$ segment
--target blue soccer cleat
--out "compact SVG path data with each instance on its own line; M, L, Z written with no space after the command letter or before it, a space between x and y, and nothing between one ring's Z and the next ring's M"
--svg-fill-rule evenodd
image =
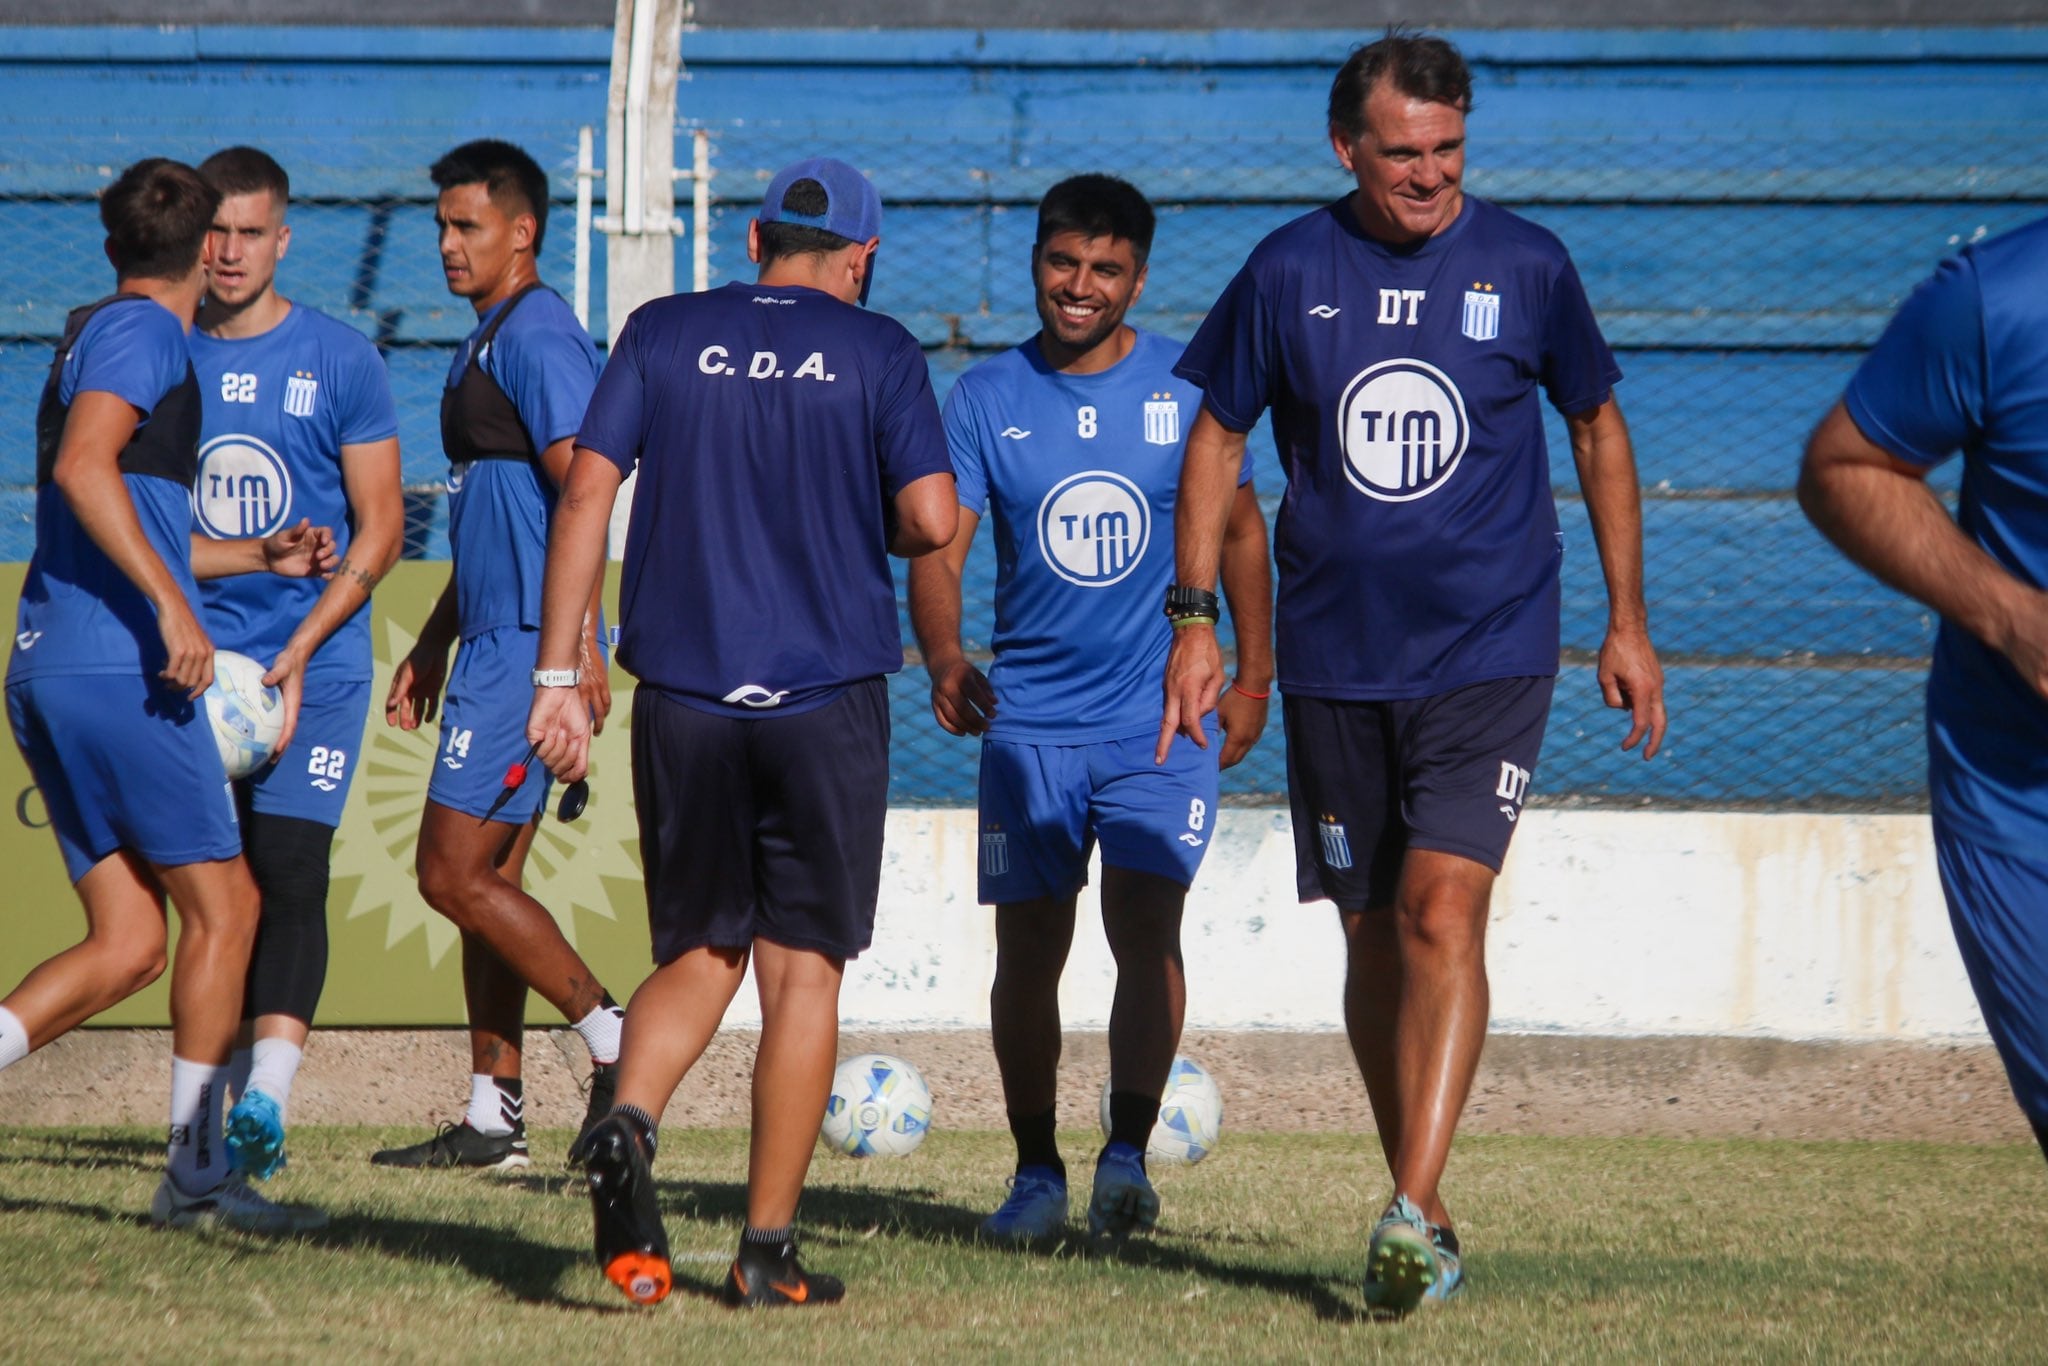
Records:
M284 1121L281 1106L265 1092L251 1089L242 1095L227 1116L225 1142L231 1169L259 1181L267 1179L286 1165Z
M1446 1226L1431 1225L1432 1242L1441 1270L1437 1280L1424 1295L1422 1303L1424 1307L1450 1300L1465 1291L1466 1277L1462 1270L1461 1251L1456 1233Z
M980 1231L984 1237L1020 1241L1049 1237L1064 1232L1068 1217L1069 1198L1066 1180L1052 1168L1044 1166L1027 1166L1019 1170L1009 1181L1010 1193L1000 1208L981 1222Z
M1089 1228L1092 1236L1118 1238L1155 1227L1161 1203L1145 1171L1143 1151L1126 1143L1112 1142L1102 1150L1096 1165L1089 1211Z
M1412 1311L1434 1292L1440 1299L1454 1292L1454 1287L1437 1288L1446 1278L1431 1225L1405 1195L1397 1195L1376 1225L1369 1244L1364 1292L1368 1305L1377 1312L1398 1315Z

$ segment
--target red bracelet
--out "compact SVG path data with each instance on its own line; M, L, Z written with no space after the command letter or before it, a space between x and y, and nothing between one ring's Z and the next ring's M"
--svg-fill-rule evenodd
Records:
M1247 690L1234 681L1230 688L1252 700L1268 700L1271 695L1271 691L1253 693Z

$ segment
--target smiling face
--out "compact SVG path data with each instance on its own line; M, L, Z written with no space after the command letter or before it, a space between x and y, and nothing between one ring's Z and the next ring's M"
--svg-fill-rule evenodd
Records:
M224 197L214 216L208 237L209 261L208 295L213 302L233 311L248 307L272 288L279 263L286 255L291 233L284 223L284 207L267 189Z
M522 259L530 259L536 220L530 212L509 213L492 195L482 181L450 186L438 196L435 220L439 229L439 250L448 292L486 307L508 290Z
M1391 82L1382 80L1371 89L1364 104L1364 132L1355 142L1333 127L1331 141L1341 163L1354 177L1359 188L1351 203L1367 235L1397 245L1421 241L1444 231L1455 221L1463 205L1461 184L1465 149L1465 114L1455 105L1417 99L1400 92Z
M1042 342L1055 368L1066 368L1108 344L1119 356L1123 350L1116 336L1129 309L1142 294L1147 269L1138 263L1132 241L1105 235L1087 236L1073 229L1055 233L1033 251L1036 308L1043 326Z

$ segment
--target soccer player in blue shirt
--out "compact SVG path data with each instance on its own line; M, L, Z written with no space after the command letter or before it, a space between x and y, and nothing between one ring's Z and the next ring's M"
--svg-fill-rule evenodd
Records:
M1114 176L1084 175L1055 184L1041 202L1031 264L1040 332L961 377L944 409L961 506L959 531L948 548L911 562L910 613L930 675L933 713L949 734L981 736L979 901L996 906L997 966L990 1000L992 1038L1018 1158L1007 1201L981 1225L993 1237L1025 1240L1060 1233L1068 1218L1067 1174L1055 1140L1060 1024L1058 989L1092 846L1102 846L1102 920L1119 970L1110 1018L1111 1133L1097 1160L1088 1212L1090 1234L1119 1236L1154 1225L1160 1206L1143 1161L1183 1025L1186 991L1178 935L1185 896L1215 831L1219 751L1178 736L1162 765L1153 761L1162 708L1158 687L1172 630L1159 609L1174 572L1171 534L1184 430L1199 393L1172 372L1182 347L1123 321L1144 289L1155 214L1140 191ZM1236 680L1221 698L1222 767L1241 759L1264 727L1271 680L1270 576L1265 528L1245 462L1240 473L1221 574L1243 645ZM960 640L962 571L982 515L992 515L998 551L992 677L966 659Z
M1961 956L2020 1107L2048 1154L2048 218L1966 248L1917 289L1888 326L1808 445L1798 490L1810 519L1856 563L1940 614L1926 698L1930 798L1938 868ZM1953 519L1924 481L1933 467L1959 452L1963 459L1960 513Z
M585 1126L609 1110L622 1014L546 909L521 888L522 868L546 803L549 776L526 760L525 716L532 694L548 524L601 362L567 302L540 283L537 264L548 208L546 176L527 153L503 141L481 140L457 147L433 165L441 259L448 290L474 306L478 324L454 357L441 406L443 443L452 464L448 487L451 579L395 677L386 702L387 722L409 730L440 716L440 741L418 839L416 865L421 895L462 931L462 969L472 1044L472 1098L464 1120L415 1145L378 1152L374 1163L406 1167L518 1168L528 1164L521 1077L523 1010L529 986L574 1024L594 1064ZM581 699L600 725L610 706L594 587L580 623ZM460 641L451 674L447 652Z
M278 293L275 274L290 244L288 176L272 157L253 147L233 147L211 155L198 171L223 198L214 218L208 290L190 344L204 407L194 505L195 533L208 542L269 535L307 519L333 530L340 562L328 581L240 576L209 580L201 590L206 623L217 645L268 663L265 682L299 694L296 724L272 763L237 783L244 852L261 894L262 911L243 1004L244 1032L231 1078L238 1099L227 1120L227 1144L237 1166L262 1180L283 1162L285 1111L328 967L327 894L332 839L353 777L371 696L370 592L399 556L404 531L397 422L384 363L372 344L353 329Z
M1283 693L1300 896L1335 901L1348 942L1345 1021L1394 1181L1394 1196L1370 1238L1364 1291L1375 1308L1398 1313L1453 1294L1464 1284L1460 1247L1438 1186L1485 1038L1488 1006L1484 945L1491 891L1533 776L1559 660L1561 539L1551 492L1539 398L1564 414L1607 586L1610 614L1598 672L1606 704L1632 712L1625 744L1656 754L1665 726L1661 669L1649 639L1642 587L1639 495L1631 444L1611 386L1620 377L1565 248L1548 231L1461 190L1471 73L1449 42L1397 31L1353 53L1332 83L1330 140L1356 191L1279 229L1257 247L1191 342L1178 372L1206 391L1188 447L1176 527L1182 614L1198 616L1216 578L1218 550L1247 430L1269 406L1288 487L1277 525L1277 679ZM1163 747L1176 729L1193 736L1221 687L1217 645L1207 625L1178 630L1169 661Z
M595 1252L608 1277L636 1302L659 1301L672 1284L667 1244L650 1174L658 1123L674 1091L710 1040L752 962L763 1017L754 1080L746 1224L723 1290L729 1305L823 1305L843 1297L842 1283L799 1265L793 1222L836 1065L839 990L845 962L869 946L876 909L888 784L888 674L901 669L902 650L888 556L923 554L950 541L956 524L954 483L924 356L915 338L894 320L862 310L880 237L881 202L867 178L843 162L815 157L783 169L770 183L748 241L759 279L647 303L626 322L592 400L550 540L540 664L527 733L551 771L573 782L587 766L589 715L575 694L578 615L602 569L610 510L627 472L639 471L622 572L620 662L635 675L633 777L656 969L631 999L614 1110L581 1144L594 1210Z
M221 1128L223 1091L258 913L258 890L242 857L234 802L200 697L214 676L214 647L201 620L191 537L191 492L200 427L200 392L184 337L206 286L206 248L218 197L190 166L155 158L130 166L101 195L100 213L118 292L71 313L44 390L37 421L37 543L24 583L7 680L8 714L87 916L83 942L36 967L0 1004L0 1068L151 984L165 967L167 896L182 924L171 988L172 1072L168 1168L151 1204L152 1223L280 1233L321 1225L324 1215L267 1202L231 1170ZM249 539L208 554L207 574L263 569L271 548Z

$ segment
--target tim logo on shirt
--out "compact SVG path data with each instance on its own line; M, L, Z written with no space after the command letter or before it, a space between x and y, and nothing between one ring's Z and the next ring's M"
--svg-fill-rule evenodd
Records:
M1461 394L1446 373L1422 361L1404 358L1380 362L1359 373L1346 387L1337 416L1347 478L1358 490L1379 501L1404 502L1422 498L1442 487L1456 471L1469 440L1469 425Z
M1041 552L1050 569L1068 582L1091 588L1105 587L1121 581L1136 567L1148 548L1151 520L1149 504L1133 482L1110 471L1092 470L1070 476L1053 487L1042 500L1037 519Z
M243 434L226 434L209 441L201 448L192 498L196 520L204 533L215 540L269 535L287 524L292 504L292 487L283 459L262 439Z

